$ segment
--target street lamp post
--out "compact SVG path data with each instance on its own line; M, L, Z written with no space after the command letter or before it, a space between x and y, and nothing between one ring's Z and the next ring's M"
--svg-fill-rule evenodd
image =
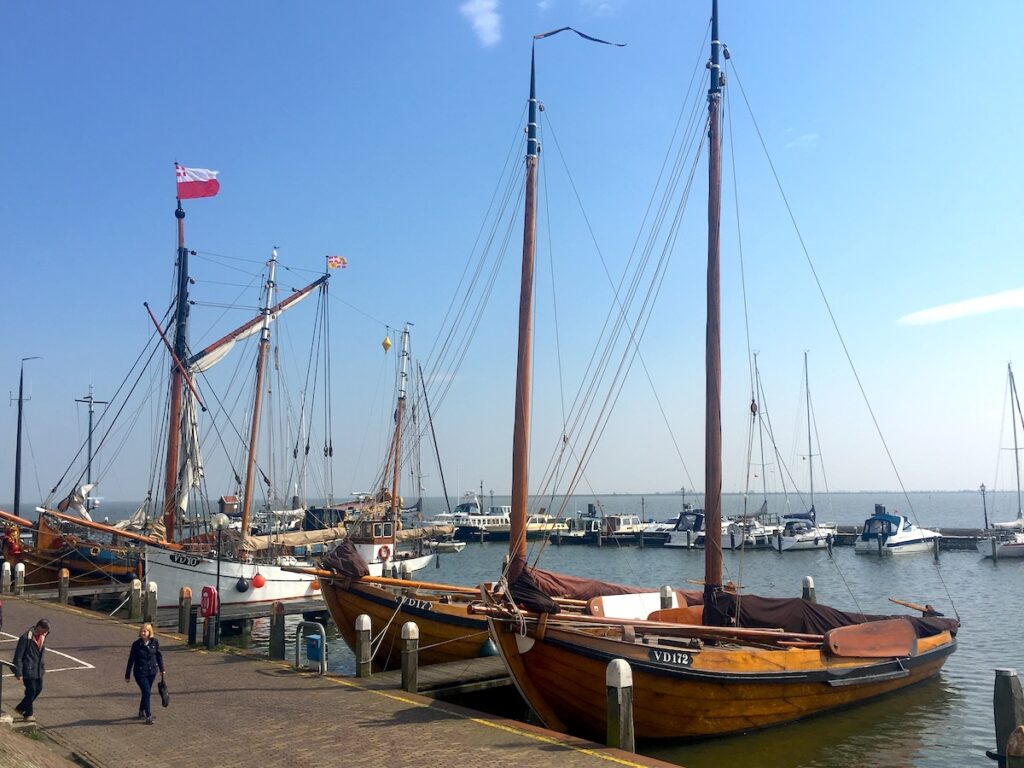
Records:
M987 514L986 489L985 483L982 483L979 490L982 496L983 504L984 525L986 530L990 529Z
M221 607L220 584L222 540L223 531L229 526L229 518L223 513L217 513L211 517L211 525L217 533L216 566L216 582L217 604L214 631L214 644L219 643L221 616Z

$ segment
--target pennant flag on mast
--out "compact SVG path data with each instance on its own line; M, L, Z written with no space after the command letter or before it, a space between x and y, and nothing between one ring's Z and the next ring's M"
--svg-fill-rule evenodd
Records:
M217 177L219 172L207 169L187 168L175 163L178 199L191 199L215 196L219 192L220 186Z

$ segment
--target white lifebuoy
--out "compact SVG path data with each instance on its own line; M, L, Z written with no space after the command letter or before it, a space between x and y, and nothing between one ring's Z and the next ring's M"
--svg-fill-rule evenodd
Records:
M382 545L377 551L378 557L381 561L385 561L389 559L391 554L390 548L386 545Z

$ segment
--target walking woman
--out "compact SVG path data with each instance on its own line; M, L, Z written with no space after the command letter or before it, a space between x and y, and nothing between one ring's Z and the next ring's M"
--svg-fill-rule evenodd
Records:
M40 619L33 627L19 637L13 660L13 669L15 677L24 683L25 696L15 708L16 712L21 715L26 722L34 722L33 703L42 690L45 671L45 640L50 628L47 619Z
M146 724L154 724L150 702L151 692L158 670L162 680L165 674L163 659L158 641L155 637L152 624L146 623L140 629L138 639L132 644L126 669L125 682L129 682L134 671L134 678L141 692L138 719L145 719Z

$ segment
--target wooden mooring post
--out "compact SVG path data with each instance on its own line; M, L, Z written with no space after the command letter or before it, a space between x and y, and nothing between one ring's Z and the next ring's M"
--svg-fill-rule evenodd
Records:
M1019 726L1024 725L1024 694L1016 669L1008 668L995 669L995 677L993 699L994 721L996 741L996 750L987 752L989 757L999 760L1001 765L1007 765L1008 745L1010 737Z
M25 576L25 563L17 563L14 570L14 594L21 595L24 593Z
M1007 743L1005 764L1007 768L1024 768L1024 725L1019 725L1010 735Z
M615 659L609 663L606 673L607 697L607 746L630 752L635 752L633 713L633 686L632 673L628 663L622 659Z
M407 622L402 625L401 636L401 655L402 689L408 692L416 693L418 689L418 648L419 632L418 625L414 622Z
M802 591L802 599L811 603L816 603L816 595L814 582L812 576L803 576Z
M142 617L142 581L137 578L132 580L131 585L131 590L129 600L129 615L128 617L130 621L139 621Z
M70 575L68 568L61 568L59 572L58 581L58 601L62 604L67 604L69 601Z
M672 608L674 592L671 586L665 585L660 588L660 608L664 610Z
M276 659L283 660L286 654L285 639L285 609L284 604L280 601L276 601L271 605L270 622L269 655L270 659Z
M372 672L371 667L371 621L369 615L362 614L357 617L355 624L356 638L356 676L360 678L370 677Z
M179 591L177 631L182 634L187 634L189 627L189 616L191 611L192 599L192 593L190 587L184 586Z
M157 604L158 588L156 582L150 581L147 585L145 596L143 603L143 622L151 623L156 620L157 610Z

